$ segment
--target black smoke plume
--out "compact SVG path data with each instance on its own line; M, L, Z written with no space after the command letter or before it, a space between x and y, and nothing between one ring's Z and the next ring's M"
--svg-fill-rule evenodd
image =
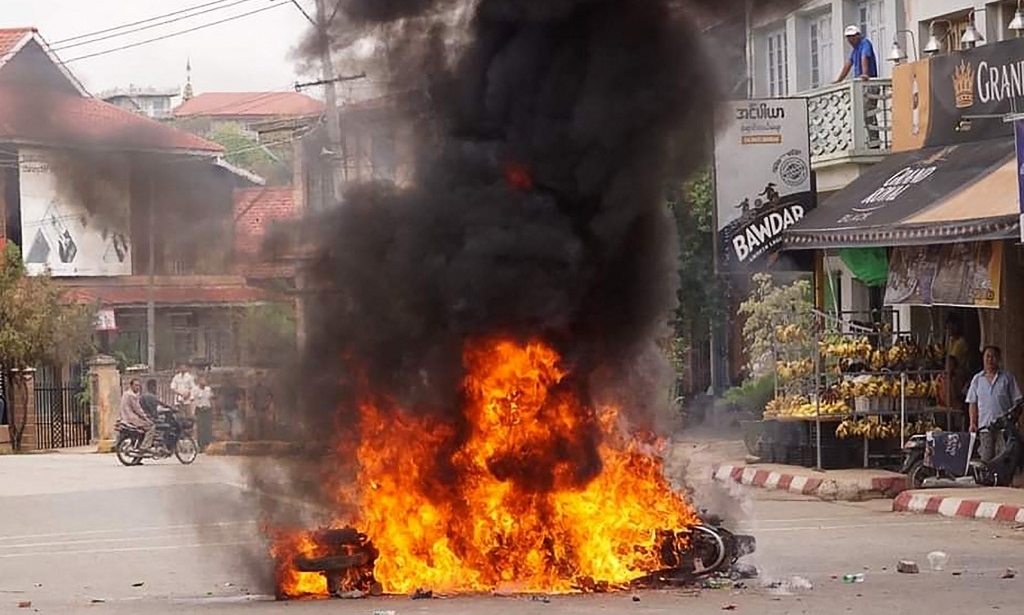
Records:
M649 420L658 399L654 379L639 383L632 367L648 352L675 302L675 233L661 194L663 179L687 175L705 159L717 86L714 68L688 14L671 2L623 0L482 0L476 4L468 32L456 31L440 16L447 2L354 0L343 7L351 22L382 21L396 27L403 37L392 44L391 64L400 68L395 88L416 91L414 110L427 118L419 145L415 187L404 191L376 184L349 189L343 204L317 222L319 254L308 270L313 287L330 290L314 296L308 353L321 380L306 405L315 418L358 407L347 375L359 373L409 410L458 414L463 347L466 341L491 336L544 340L555 345L579 377L580 392L589 397L600 392L586 381L600 373L601 387L631 392L635 420Z
M467 7L453 0L345 0L329 35L339 48L352 43L361 28L385 37L394 120L416 124L412 188L377 182L349 188L342 203L304 224L300 249L315 256L305 265L306 356L295 380L302 441L358 441L359 406L368 391L404 412L434 415L462 429L463 351L467 343L488 338L539 339L557 348L571 372L574 392L587 403L616 400L636 428L651 429L665 412L671 372L657 346L676 300L676 230L662 191L666 179L687 177L709 160L715 103L724 97L720 79L726 68L712 59L711 46L730 46L730 56L742 58L745 2L718 0L481 0ZM286 480L254 472L256 484L276 483L304 501L337 512L339 465L353 462L333 453L316 458L323 475L300 463ZM577 479L584 482L598 471L595 437L582 437L566 455L579 463ZM513 466L508 480L544 485L543 469ZM724 22L739 40L714 41L707 31ZM263 512L274 518L280 498L264 497ZM315 36L302 47L314 56Z

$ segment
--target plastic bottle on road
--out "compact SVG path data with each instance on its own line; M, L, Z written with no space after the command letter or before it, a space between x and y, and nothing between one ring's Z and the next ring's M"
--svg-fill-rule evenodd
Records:
M862 572L857 574L845 574L842 578L844 583L863 583L865 579L865 576Z

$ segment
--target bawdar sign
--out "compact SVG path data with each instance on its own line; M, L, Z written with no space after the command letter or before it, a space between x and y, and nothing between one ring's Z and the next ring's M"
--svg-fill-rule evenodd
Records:
M715 176L717 208L717 227L722 245L722 260L731 268L749 267L778 246L782 232L800 220L815 204L812 188L809 149L808 111L806 99L764 99L727 102L719 108L718 131L715 141Z

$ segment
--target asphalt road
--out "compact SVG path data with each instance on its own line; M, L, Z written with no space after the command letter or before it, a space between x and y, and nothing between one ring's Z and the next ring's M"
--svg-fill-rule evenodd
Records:
M1024 576L1009 580L1001 579L1007 567L1024 568L1024 533L996 523L890 513L888 500L858 504L821 502L773 492L739 493L740 528L758 536L758 553L749 560L760 567L764 579L786 581L795 576L808 579L813 589L771 590L755 582L745 590L653 591L631 594L549 597L550 603L523 596L469 596L415 601L402 597L369 600L277 602L267 599L256 569L243 554L259 551L256 516L235 459L202 457L190 468L170 461L123 469L112 456L59 454L0 457L0 613L93 613L97 615L137 613L318 613L370 615L380 610L407 613L677 613L719 613L728 605L747 613L943 613L1022 610ZM948 552L950 559L945 572L928 571L926 553L938 549ZM923 571L917 575L896 574L895 565L900 558L916 559ZM846 585L832 576L864 572L864 583Z

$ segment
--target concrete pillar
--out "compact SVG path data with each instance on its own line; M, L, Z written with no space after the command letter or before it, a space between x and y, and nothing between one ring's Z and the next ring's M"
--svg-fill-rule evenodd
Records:
M38 449L37 422L34 385L35 368L11 369L9 399L10 409L10 432L13 448L19 451L33 451Z
M96 445L100 452L106 452L112 450L115 437L114 426L117 420L121 395L121 382L116 360L109 356L103 355L98 355L89 361L89 379L92 421L92 443Z

